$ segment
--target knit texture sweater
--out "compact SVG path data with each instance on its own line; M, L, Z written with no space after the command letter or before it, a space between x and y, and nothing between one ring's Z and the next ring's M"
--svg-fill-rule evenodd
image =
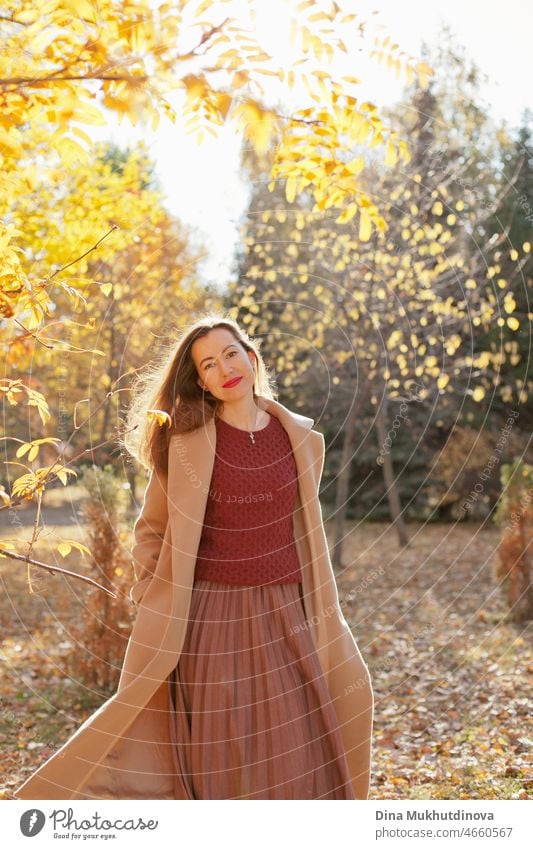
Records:
M288 434L275 416L271 415L268 424L262 429L253 431L255 444L251 442L249 432L233 426L216 417L216 453L195 569L195 578L226 584L257 585L301 582L302 575L293 532L293 513L298 492L297 471Z

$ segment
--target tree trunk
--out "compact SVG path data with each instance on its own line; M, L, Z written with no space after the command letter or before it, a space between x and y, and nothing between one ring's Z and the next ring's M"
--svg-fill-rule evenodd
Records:
M118 367L116 361L116 355L115 351L116 345L115 318L116 308L116 300L112 291L110 294L110 304L108 310L109 340L108 349L109 360L108 373L111 388L118 375ZM109 430L111 419L112 405L116 404L113 399L109 398L104 405L103 410L103 415L101 423L100 442L103 442L109 438ZM107 457L109 453L109 446L104 446L100 451L101 457Z
M399 494L395 476L391 453L390 449L386 445L386 426L388 399L386 394L378 408L376 419L376 426L378 437L378 444L383 460L382 464L384 478L392 523L396 527L400 544L403 547L409 545L409 539L406 526L402 514Z
M332 565L337 569L342 569L342 547L344 534L345 520L348 498L348 492L352 458L355 439L355 430L357 419L366 399L366 394L363 390L352 404L348 413L344 430L344 436L337 479L334 528L334 542L332 552Z

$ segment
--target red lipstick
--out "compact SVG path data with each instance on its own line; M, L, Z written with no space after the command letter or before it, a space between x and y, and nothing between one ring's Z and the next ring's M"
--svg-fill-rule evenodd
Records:
M224 384L223 383L223 388L231 388L236 385L241 381L242 377L237 377L228 382Z

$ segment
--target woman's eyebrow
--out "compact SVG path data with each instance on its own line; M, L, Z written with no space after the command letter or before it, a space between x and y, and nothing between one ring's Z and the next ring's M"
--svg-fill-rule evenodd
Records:
M235 347L237 346L232 343L228 345L220 352L222 353L226 350L231 347ZM213 357L209 356L210 357L206 357L201 361L200 366L201 367L206 360L214 359Z

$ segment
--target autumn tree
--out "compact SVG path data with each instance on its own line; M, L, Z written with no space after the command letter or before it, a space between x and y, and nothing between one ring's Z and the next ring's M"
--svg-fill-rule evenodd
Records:
M336 53L349 53L354 43L370 46L365 22L354 14L347 14L335 3L318 4L312 0L294 3L291 23L294 57L288 67L276 65L254 33L255 5L238 6L242 19L232 16L232 0L164 3L75 0L7 0L0 22L0 141L2 145L0 168L1 243L5 257L0 276L1 303L8 354L15 349L58 345L57 350L73 352L50 338L58 294L69 296L73 305L84 303L83 286L90 285L88 256L98 249L98 257L111 266L133 235L117 228L115 207L110 215L101 196L95 199L95 177L83 180L86 195L79 204L63 208L51 228L62 228L63 244L55 240L54 270L46 266L47 251L40 252L52 231L33 229L37 243L25 247L20 222L26 194L38 189L46 207L63 169L88 167L92 143L86 127L105 123L105 110L157 127L161 116L174 118L178 109L200 143L205 132L216 134L219 127L230 120L258 151L273 143L277 145L272 177L285 181L289 197L307 190L317 209L334 209L342 216L358 214L363 235L384 226L380 211L360 185L361 157L355 162L346 161L345 152L356 140L366 150L383 144L389 165L408 158L405 143L381 119L375 106L356 97L358 80L329 70ZM46 394L7 372L1 388L8 403L36 406L42 427L51 419ZM416 63L387 38L376 38L372 46L378 61L386 61L399 72L426 81L430 71L425 63ZM18 498L31 499L52 476L71 474L60 452L55 465L31 470L12 487ZM268 105L264 83L278 81L284 91L306 90L309 96L303 108L280 114ZM35 461L44 443L32 440L27 451ZM56 445L57 437L44 437Z
M505 138L502 144L501 182L506 189L491 206L485 223L488 246L485 253L487 264L492 270L494 285L499 294L500 314L486 334L476 340L476 350L482 347L502 352L497 379L503 386L503 395L494 400L500 412L505 405L521 400L521 415L517 425L525 435L531 433L533 422L531 406L526 403L533 393L533 363L530 355L533 288L532 228L533 224L533 159L531 155L532 139L531 121L533 113L526 109L519 127Z
M325 429L332 423L343 444L339 460L336 506L335 563L339 566L344 513L349 496L348 477L354 453L354 432L368 397L374 410L378 451L375 461L382 468L390 512L402 545L408 542L396 480L401 471L393 468L394 422L401 411L400 428L410 422L410 407L453 409L466 393L478 405L494 387L501 354L489 348L472 357L472 340L499 316L499 305L493 290L494 269L485 267L483 254L465 251L464 226L480 226L479 208L466 209L459 191L433 166L431 133L445 131L429 118L437 113L438 98L430 91L415 90L414 109L401 108L412 117L408 128L413 164L400 175L385 170L379 162L360 179L378 197L388 226L385 233L375 229L369 237L360 224L349 223L354 211L346 207L345 222L315 215L303 201L277 196L278 204L270 206L263 190L256 191L248 216L245 237L245 253L233 295L236 314L254 334L269 334L278 353L276 366L284 371L283 386L306 385L313 400L317 391L329 394L327 411L321 420ZM350 396L342 414L335 400L348 392ZM499 384L497 391L504 394L508 387ZM509 319L508 329L517 328L513 319ZM274 305L275 324L270 313L270 304Z

